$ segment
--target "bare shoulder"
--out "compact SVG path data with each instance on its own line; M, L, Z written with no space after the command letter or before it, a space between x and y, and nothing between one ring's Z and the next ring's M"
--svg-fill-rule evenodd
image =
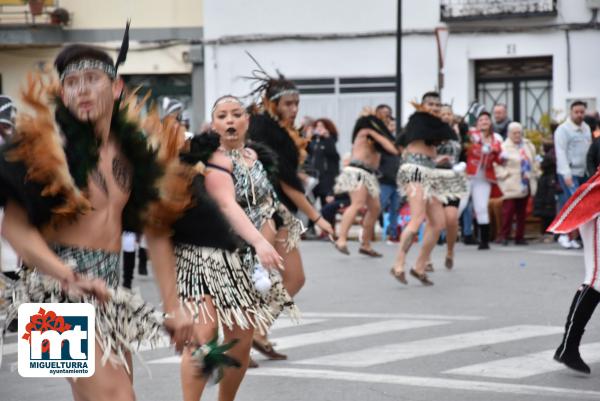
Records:
M231 172L233 169L233 165L231 159L223 152L219 150L218 150L213 153L209 160L209 163L227 170L227 171Z

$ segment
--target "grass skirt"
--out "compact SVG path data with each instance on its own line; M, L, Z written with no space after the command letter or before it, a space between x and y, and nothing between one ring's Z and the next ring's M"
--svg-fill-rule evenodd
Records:
M400 168L397 175L397 183L399 188L403 188L407 195L411 194L415 189L415 184L420 184L423 188L425 200L434 197L444 204L450 199L460 199L468 194L468 181L464 172L457 172L451 169L438 169L411 163L403 163Z
M335 194L350 193L355 191L364 185L371 196L375 198L379 198L380 188L378 180L374 173L369 172L362 168L353 166L345 166L341 174L336 179L334 190Z
M262 331L266 330L273 322L269 306L261 297L254 287L250 272L241 262L239 255L222 249L198 246L187 244L175 244L175 254L177 262L177 280L178 294L183 303L194 315L198 321L205 322L217 320L231 329L235 324L243 329L254 327ZM213 316L206 305L205 296L210 296L216 311L217 316Z
M101 361L103 365L108 361L124 364L129 372L126 356L126 352L135 352L141 343L153 345L158 344L164 334L162 318L149 304L145 303L139 294L118 286L119 254L105 251L63 246L54 246L54 250L62 260L81 276L96 277L105 280L111 295L109 302L102 304L90 296L74 296L63 293L59 281L49 276L40 273L35 269L26 269L21 272L21 278L10 287L11 304L8 308L7 323L17 316L19 306L23 303L57 303L78 302L89 303L94 306L96 314L95 328L97 341L103 352Z

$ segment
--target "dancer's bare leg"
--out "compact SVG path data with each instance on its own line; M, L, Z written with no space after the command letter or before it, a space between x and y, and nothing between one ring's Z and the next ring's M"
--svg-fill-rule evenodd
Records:
M342 248L347 245L347 239L350 228L354 222L357 214L362 207L366 205L368 196L368 192L366 186L361 186L357 189L349 194L351 202L344 212L341 219L338 239L336 243L338 247ZM366 234L363 229L363 235Z
M289 251L286 248L286 239L288 234L286 229L282 229L278 231L276 238L276 244L275 248L279 254L283 257L284 270L281 272L283 284L291 297L294 297L304 285L305 281L305 277L302 260L298 248L296 247Z
M103 352L98 343L96 343L96 352L95 372L93 376L89 378L77 378L77 380L69 379L74 400L79 401L135 401L135 396L132 384L132 380L130 376L123 365L108 362L102 367L101 358ZM130 357L129 362L131 367Z
M398 252L394 264L394 271L399 274L404 271L404 267L406 256L413 243L415 237L417 236L419 228L424 220L426 215L426 202L423 197L423 190L421 184L413 184L406 190L410 211L410 220L401 233Z
M371 242L374 231L375 224L378 218L381 209L379 197L374 197L368 194L366 202L367 208L367 212L363 220L363 231L361 248L367 250L371 250Z
M431 253L439 237L440 233L444 226L445 221L445 217L442 203L438 199L432 198L427 201L426 211L427 221L427 225L430 229L425 231L423 238L421 249L417 258L414 270L419 274L424 274L425 272L426 265L431 255Z
M250 351L252 344L254 328L243 329L236 325L231 329L225 326L223 328L224 338L225 344L235 339L239 340L236 344L227 354L240 362L241 368L230 367L232 368L225 368L224 375L219 385L219 401L230 401L234 400L237 392L245 375L250 358Z
M182 353L181 368L181 380L183 396L184 401L199 401L202 395L206 382L206 378L201 375L197 367L196 362L192 357L192 351L194 350L189 347L185 347ZM206 297L205 302L208 312L215 320L210 320L207 316L206 323L201 312L198 318L201 322L194 324L194 341L200 345L204 344L212 340L217 331L216 311L210 297Z
M452 206L444 207L446 233L447 251L446 257L452 259L454 258L454 249L456 242L458 234L458 208Z

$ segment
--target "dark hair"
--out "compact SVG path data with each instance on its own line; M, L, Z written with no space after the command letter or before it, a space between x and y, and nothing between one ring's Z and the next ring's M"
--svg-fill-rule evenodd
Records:
M585 116L584 117L584 122L590 127L591 131L594 131L599 125L599 121L593 116L587 115Z
M389 105L385 104L378 104L380 105L376 106L375 111L378 112L380 110L385 109L383 108L390 110L390 112L392 111L391 107Z
M439 99L441 98L439 93L434 91L428 91L430 92L426 92L422 97L421 102L424 102L426 98L435 98Z
M508 110L507 105L504 103L497 103L492 107L496 107L498 106L502 107L506 110Z
M491 119L492 118L490 112L486 111L488 110L483 110L478 114L477 119L478 120L481 116L485 115L489 118Z
M570 110L577 106L584 106L584 108L586 108L588 107L587 103L581 100L575 100L570 106Z
M62 49L55 59L54 64L60 76L68 64L84 59L91 59L101 61L114 67L114 61L105 51L91 46L78 44L72 44L74 45L69 45Z
M281 92L288 90L297 90L296 85L291 81L287 79L280 73L278 78L269 80L265 89L265 94L268 99L270 99ZM275 104L278 104L281 97L274 100Z
M315 120L312 127L316 127L317 123L321 122L329 132L332 137L337 141L338 139L338 133L337 129L335 125L330 119L326 118L320 118L316 120Z

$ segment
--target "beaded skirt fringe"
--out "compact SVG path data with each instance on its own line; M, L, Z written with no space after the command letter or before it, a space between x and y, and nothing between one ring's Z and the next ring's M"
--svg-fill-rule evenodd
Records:
M11 302L8 308L6 323L17 317L19 306L24 303L91 303L95 309L95 320L96 340L102 351L101 362L104 366L108 362L124 365L129 373L129 368L126 356L129 352L135 353L141 344L148 344L152 347L158 345L164 335L162 316L152 307L143 300L139 294L118 286L109 288L110 298L106 303L100 303L93 297L87 295L81 296L67 295L62 291L59 281L34 270L24 270L21 275L21 279L9 288Z
M424 192L424 198L427 199L434 197L443 203L451 199L460 199L468 194L468 181L464 172L459 172L449 169L438 169L410 163L406 163L401 165L397 175L397 183L399 188L404 188L407 194L415 191L414 184L420 184Z
M369 194L373 197L379 198L380 188L379 183L375 175L361 168L350 166L345 166L341 174L336 178L336 182L334 188L334 192L337 194L353 192L362 186L366 187Z
M183 244L176 244L175 249L175 254L177 261L177 279L178 295L186 307L192 312L196 319L203 322L216 321L231 328L235 325L243 329L254 327L262 332L266 332L274 320L269 307L260 296L251 279L251 272L242 265L239 255L220 249ZM208 295L212 300L217 316L212 315L205 301Z

